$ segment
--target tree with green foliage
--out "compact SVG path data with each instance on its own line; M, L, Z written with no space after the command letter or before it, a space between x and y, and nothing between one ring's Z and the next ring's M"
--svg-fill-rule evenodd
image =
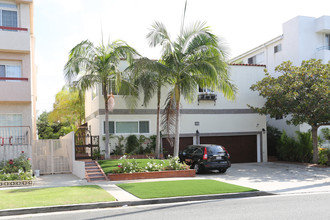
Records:
M226 53L224 47L221 45L218 37L211 33L210 28L203 22L197 22L187 28L184 24L185 18L185 14L187 3L186 3L182 20L180 33L175 41L171 39L165 26L160 22L154 22L147 38L151 47L162 46L161 62L162 66L159 68L168 73L171 88L166 101L163 124L166 128L168 135L174 132L175 137L174 148L174 156L178 156L179 150L180 122L180 109L181 97L189 101L197 100L198 85L203 88L208 88L214 91L218 90L222 92L227 99L234 99L235 95L235 87L230 81L226 62Z
M120 88L130 88L128 90L133 93L136 88L131 88L130 83L122 76L122 72L118 69L121 59L126 59L130 65L133 60L133 56L137 54L137 52L125 42L118 40L106 45L102 44L99 46L95 46L92 42L85 40L75 46L70 52L69 59L66 64L64 70L67 81L70 85L77 88L82 91L95 87L100 85L102 90L104 100L105 110L105 159L110 159L109 138L109 101L114 97L110 94L111 85L113 81L118 93Z
M143 93L143 105L147 106L149 102L156 93L157 97L157 108L156 131L156 136L155 157L160 159L160 145L161 141L160 132L160 122L161 100L161 91L162 87L169 84L168 77L168 68L163 64L161 60L157 61L155 60L151 60L147 58L143 57L143 58L138 59L131 65L129 69L133 74L132 78L133 80L133 84L137 86Z
M76 131L79 126L84 123L85 114L84 95L84 91L80 91L75 89L64 86L61 91L56 94L55 101L53 105L53 111L50 112L48 116L49 121L54 122L69 123L71 127L72 131Z
M70 124L67 122L63 123L59 122L50 122L49 117L49 113L45 112L43 112L38 118L37 122L38 138L41 139L59 139L59 137L64 136L70 132L72 131Z
M282 73L278 78L272 77L266 70L266 77L250 87L254 91L258 91L260 96L266 98L266 101L263 107L250 107L261 114L269 114L271 118L291 116L287 121L288 124L298 125L303 123L307 123L311 126L313 146L313 162L318 163L318 144L317 131L320 126L330 124L330 62L327 64L322 64L321 60L312 59L307 61L303 61L301 66L293 66L291 61L284 62L275 68L275 71Z

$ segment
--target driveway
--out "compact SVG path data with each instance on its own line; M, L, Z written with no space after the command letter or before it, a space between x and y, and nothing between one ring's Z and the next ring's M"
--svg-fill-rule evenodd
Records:
M198 178L202 178L213 179L229 183L240 185L257 189L263 191L279 194L300 193L323 192L330 192L330 167L324 168L314 167L310 167L302 165L273 162L268 162L266 163L248 163L232 164L232 167L227 170L227 173L223 174L215 173L206 173L197 175Z

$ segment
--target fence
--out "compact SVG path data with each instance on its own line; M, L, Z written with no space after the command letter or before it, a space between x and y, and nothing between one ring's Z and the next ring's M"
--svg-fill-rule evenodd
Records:
M45 174L68 173L72 173L72 158L73 140L69 138L64 138L62 139L37 140L33 143L32 154L32 166L34 170L40 170L40 174Z
M0 126L0 161L2 161L16 158L20 156L23 151L29 157L31 157L31 134L30 127L26 126Z

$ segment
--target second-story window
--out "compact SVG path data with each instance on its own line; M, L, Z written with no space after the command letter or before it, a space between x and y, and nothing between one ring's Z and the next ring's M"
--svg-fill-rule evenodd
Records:
M17 6L13 4L1 3L0 4L0 26L9 27L18 27L18 19Z
M262 52L260 53L255 55L255 56L248 58L248 64L263 64L264 62L264 52Z
M330 34L325 34L325 42L326 40L325 45L327 50L330 50Z
M21 64L20 66L19 62L6 62L0 61L0 77L13 78L18 78L22 77L21 70Z
M274 53L280 52L282 50L281 45L282 44L279 44L275 46L274 49Z

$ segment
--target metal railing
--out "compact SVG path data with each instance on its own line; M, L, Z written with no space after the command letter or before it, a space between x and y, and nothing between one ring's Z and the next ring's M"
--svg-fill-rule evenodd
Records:
M31 143L31 136L32 138L31 130L29 126L0 126L0 146L9 145L30 145Z
M326 50L330 50L330 46L323 46L316 49L318 51Z

